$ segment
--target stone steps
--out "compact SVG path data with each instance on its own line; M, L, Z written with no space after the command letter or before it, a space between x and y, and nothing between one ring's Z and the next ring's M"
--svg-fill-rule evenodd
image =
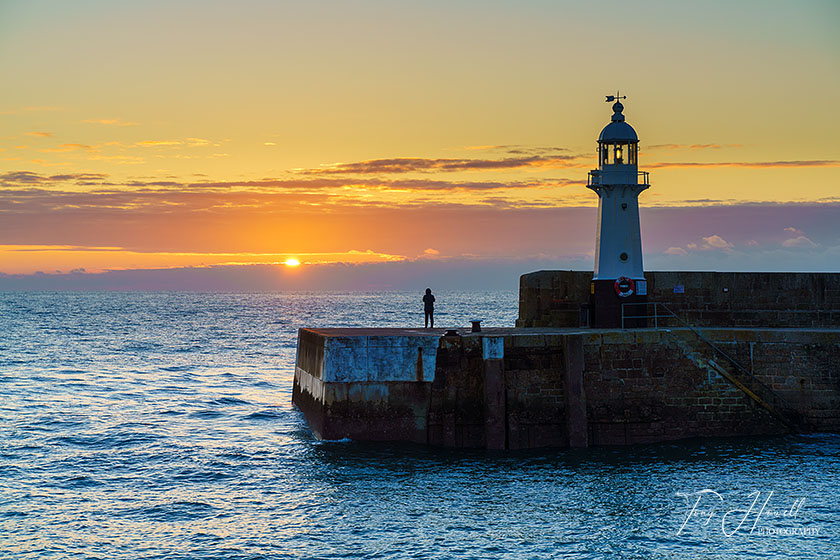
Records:
M697 335L689 331L680 331L680 337L671 332L666 331L687 358L712 375L718 375L742 392L794 432L813 432L806 415L797 410L784 399L769 387L753 376L739 370L746 370L727 356L723 355L707 344Z

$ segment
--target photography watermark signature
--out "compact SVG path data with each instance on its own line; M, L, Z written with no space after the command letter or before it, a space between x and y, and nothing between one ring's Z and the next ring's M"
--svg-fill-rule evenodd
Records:
M677 496L685 498L688 511L676 535L682 534L691 525L715 528L718 524L722 534L727 538L742 534L777 537L786 536L819 536L821 528L804 526L786 526L791 524L805 521L802 512L806 502L805 497L795 498L784 503L778 499L773 500L775 492L755 491L747 495L746 499L738 498L727 500L719 493L709 488L691 493L678 492Z

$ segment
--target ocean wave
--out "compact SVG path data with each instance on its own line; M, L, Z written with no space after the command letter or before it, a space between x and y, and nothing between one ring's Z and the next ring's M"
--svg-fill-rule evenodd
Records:
M123 432L114 434L85 434L63 435L50 438L48 442L55 445L97 449L116 449L132 447L148 444L159 440L164 437L155 433L143 432Z
M243 418L250 420L272 420L283 417L285 415L283 413L272 409L266 409L257 411L247 415Z
M225 405L247 405L251 404L250 402L236 397L228 396L220 397L209 402L212 404Z

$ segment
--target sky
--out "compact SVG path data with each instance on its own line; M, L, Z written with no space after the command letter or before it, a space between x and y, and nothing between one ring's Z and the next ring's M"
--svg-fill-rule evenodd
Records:
M626 96L624 114L640 136L639 170L650 171L651 188L640 196L644 259L647 270L840 271L840 112L840 4L834 0L707 2L435 1L144 0L0 0L0 289L391 289L436 286L516 289L519 274L539 269L593 269L597 196L585 187L588 170L597 167L596 140L612 112L604 96L619 91Z

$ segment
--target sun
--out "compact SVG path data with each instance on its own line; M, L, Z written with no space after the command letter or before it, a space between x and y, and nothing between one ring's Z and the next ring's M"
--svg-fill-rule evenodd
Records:
M283 264L290 267L296 267L301 265L300 261L294 258L288 258Z

